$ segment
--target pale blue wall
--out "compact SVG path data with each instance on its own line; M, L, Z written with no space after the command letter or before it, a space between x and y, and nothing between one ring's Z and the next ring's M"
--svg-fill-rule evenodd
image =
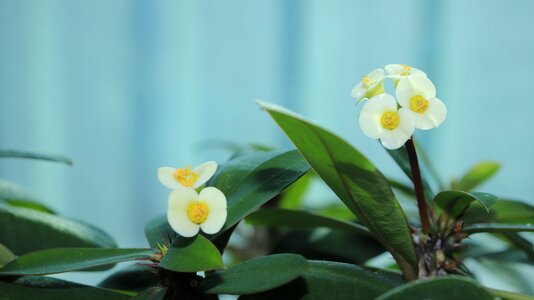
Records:
M165 210L167 190L158 183L154 172L160 166L194 164L210 159L224 161L229 153L222 149L211 149L201 142L211 139L229 140L243 144L254 142L289 147L287 141L269 118L256 107L254 99L268 100L289 107L337 132L355 144L386 172L403 178L377 143L364 137L357 125L357 112L349 90L369 70L390 63L408 63L426 71L438 87L438 95L449 108L449 117L439 129L418 135L418 139L426 145L444 177L448 178L460 173L477 160L490 159L504 162L502 173L485 189L499 194L534 201L534 158L533 125L534 102L529 95L534 84L534 0L453 1L142 1L94 0L80 1L0 0L0 146L65 154L75 159L74 167L31 161L0 161L0 176L23 183L62 214L82 219L106 228L124 246L144 246L143 229L146 220Z

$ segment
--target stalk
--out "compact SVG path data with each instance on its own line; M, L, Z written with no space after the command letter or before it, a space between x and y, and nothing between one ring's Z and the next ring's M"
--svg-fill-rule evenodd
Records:
M413 137L407 141L405 145L408 155L412 172L413 183L415 189L419 212L422 228L424 233L430 233L430 226L428 210L425 198L422 182L420 170L418 161L417 154L413 140Z

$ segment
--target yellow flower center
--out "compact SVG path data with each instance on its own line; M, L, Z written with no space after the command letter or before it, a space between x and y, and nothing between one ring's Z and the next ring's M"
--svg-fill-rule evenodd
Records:
M420 95L416 95L410 99L410 109L415 112L421 114L422 114L427 110L428 106L428 100L424 99L424 97Z
M408 65L402 64L403 71L401 72L401 76L406 76L410 74L412 67Z
M195 183L199 176L198 174L189 169L191 167L187 166L183 169L177 168L175 173L174 176L177 181L181 184L186 187L192 187L194 183Z
M361 81L362 84L367 87L371 86L374 82L372 82L370 78L368 77L370 76L364 76L362 80Z
M192 222L196 224L200 224L204 222L207 218L208 217L209 209L207 205L203 203L199 202L193 202L188 205L187 212L188 216L191 221Z
M381 119L380 119L382 127L389 130L392 130L398 127L400 120L400 118L397 112L395 112L389 111L391 112L386 112L382 114Z

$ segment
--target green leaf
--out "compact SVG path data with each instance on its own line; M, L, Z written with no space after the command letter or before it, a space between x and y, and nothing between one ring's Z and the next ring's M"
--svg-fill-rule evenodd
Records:
M156 269L151 267L143 266L132 266L114 273L109 276L98 284L99 287L117 290L137 291L142 291L160 284L160 278Z
M294 209L301 208L303 204L304 197L309 189L315 176L315 172L309 171L282 193L279 206L283 208Z
M231 294L236 295L249 294L261 292L275 288L285 284L299 277L305 270L308 266L307 262L302 256L293 254L275 254L256 258L243 262L227 269L208 274L204 280L200 282L199 289L211 294Z
M342 203L338 202L323 206L319 208L315 209L316 212L322 215L340 220L349 221L354 221L357 219L355 215L347 208L347 206Z
M0 271L0 275L42 275L60 273L85 269L112 264L125 261L151 259L156 252L154 249L132 249L88 248L53 248L30 253L20 256L3 267Z
M163 214L156 217L152 219L146 224L145 229L145 235L149 243L152 248L157 248L158 244L165 244L167 245L171 243L174 237L176 237L176 233L172 229L169 224L167 220L167 215Z
M494 300L495 298L490 292L474 280L465 277L453 276L444 276L440 277L435 277L431 279L423 279L408 283L391 290L375 299L378 300L394 300L417 299L448 300L463 300L467 299L488 300Z
M452 188L457 190L470 191L488 180L495 175L500 168L500 164L496 162L485 161L487 162L481 162L472 167L459 181L452 181Z
M414 199L416 199L416 194L413 186L409 186L405 184L395 180L391 178L388 178L388 182L391 187L401 192L406 195L411 197Z
M135 297L132 299L139 300L164 300L167 292L167 288L165 287L153 287L146 290L145 290L140 293Z
M415 279L417 272L417 262L410 232L406 218L390 187L382 173L366 158L348 143L335 135L307 121L291 112L270 104L263 103L259 104L265 109L283 130L316 172L357 217L362 222L368 227L373 234L392 254L403 271L407 279Z
M63 156L55 155L43 154L31 152L15 150L5 149L0 149L0 158L4 157L5 158L18 158L31 159L40 160L63 163L68 165L72 165L72 161L70 159Z
M393 150L386 150L401 169L408 177L413 183L413 178L412 174L411 167L407 151L404 146L400 148ZM424 176L420 179L422 179L423 188L426 200L428 203L435 196L429 184L426 180Z
M1 244L0 245L0 268L1 268L8 263L15 259L16 257L8 248Z
M518 201L508 200L500 200L493 206L492 210L495 215L495 221L499 223L534 223L534 207L529 204Z
M492 194L475 192L470 193L468 192L450 190L452 191L443 191L437 194L434 199L434 203L445 211L451 218L456 218L463 214L466 209L475 201L479 203L486 209L487 213L489 213L490 208L497 202L498 198Z
M522 294L506 291L499 290L493 289L487 289L490 290L495 296L499 297L504 300L534 300L534 296L530 295Z
M32 299L47 300L69 300L73 299L82 300L91 300L95 299L102 300L123 300L130 299L130 295L120 293L105 289L88 286L49 277L41 276L31 276L19 278L12 282L0 282L0 299L7 300Z
M194 236L196 237L186 239L184 238L177 238L168 250L166 254L160 262L159 267L176 272L193 272L214 270L224 268L224 265L221 254L218 250L208 239L201 235Z
M64 247L93 247L112 248L117 246L112 238L104 232L88 224L27 208L13 207L0 204L0 242L13 251L16 255L20 255L42 249Z
M402 283L400 277L382 272L375 272L366 270L354 265L340 263L321 261L308 261L309 266L302 276L296 280L279 288L259 294L241 297L239 299L316 299L343 300L347 299L356 300L363 300L372 299Z
M16 183L4 180L0 180L0 203L4 202L5 203L12 206L29 208L43 212L54 214L54 211L46 206L40 203L29 193L22 187Z
M264 208L253 213L246 218L246 221L253 225L257 225L277 227L286 227L302 229L303 228L311 228L324 227L334 229L344 230L350 232L372 236L366 227L355 223L337 220L335 219L303 211L275 208Z
M494 233L517 232L534 232L534 224L514 224L492 223L483 223L481 224L475 224L464 227L461 231L469 234L489 232L490 233Z

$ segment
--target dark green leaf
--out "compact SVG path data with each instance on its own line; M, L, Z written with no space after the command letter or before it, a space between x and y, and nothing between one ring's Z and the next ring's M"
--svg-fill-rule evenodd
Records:
M264 208L253 213L246 218L247 222L257 225L276 227L288 227L297 229L308 228L326 227L327 228L343 230L350 232L372 236L366 227L355 223L343 221L303 211L275 208Z
M448 300L463 300L467 299L488 300L494 300L495 298L490 292L475 281L466 277L452 276L443 276L430 279L425 279L419 280L402 285L376 298L376 300L394 300L417 299Z
M16 258L16 257L8 248L1 244L0 245L0 268L1 268L8 263Z
M499 290L493 289L489 289L495 296L499 297L504 300L534 300L534 296L530 295L522 294L506 291Z
M133 266L114 273L109 276L98 284L99 287L117 290L137 291L142 291L151 287L157 286L161 281L155 268L144 266Z
M491 162L487 161L485 162L481 162L472 167L459 181L453 181L452 188L457 190L470 191L481 184L493 177L500 168L500 164L496 162Z
M88 248L53 248L30 253L20 256L3 267L0 271L0 275L41 275L59 273L86 269L126 261L151 259L156 252L154 249L132 249Z
M153 287L143 291L140 293L134 298L132 299L139 300L164 300L167 292L167 288L165 287Z
M470 234L488 232L493 233L516 232L534 232L534 224L515 224L493 223L484 223L482 224L475 224L467 226L462 229L463 232Z
M40 203L29 193L24 190L25 189L16 183L4 180L0 180L0 203L3 202L9 205L13 206L30 208L36 210L48 213L54 213L54 211L44 205Z
M206 276L205 280L201 281L199 288L207 293L216 294L231 294L238 295L256 293L261 292L275 288L285 284L299 277L305 270L308 266L307 262L302 256L293 254L276 254L267 256L255 258L236 265L230 268L213 273Z
M218 250L208 239L201 235L198 235L192 238L177 238L168 250L166 254L160 262L159 267L176 272L193 272L214 270L224 268L224 264L222 260L221 254Z
M392 275L379 272L374 272L363 269L354 265L340 263L321 261L309 261L309 267L300 278L288 284L276 289L259 294L241 297L240 299L275 299L279 300L292 299L314 299L343 300L347 299L356 300L365 300L372 299L402 283L401 279Z
M12 207L5 205L0 205L0 242L13 251L16 255L20 255L42 249L62 247L95 247L112 248L117 246L112 238L104 232L90 225L81 222L26 208Z
M101 300L123 300L130 299L130 295L120 293L105 289L88 286L49 277L41 276L31 276L19 278L12 282L0 282L0 299L7 300L33 299L46 300L92 300L96 299Z
M145 228L145 235L149 243L152 248L158 248L158 243L162 245L164 244L166 245L170 244L176 235L176 234L172 229L169 224L167 220L167 216L166 214L160 215L150 220L147 224Z
M315 125L292 113L273 105L262 103L261 105L272 117L296 146L315 171L348 207L357 215L358 219L366 225L374 235L392 254L408 279L415 279L417 272L417 262L410 232L406 218L390 187L382 173L366 158L348 143L335 135Z
M434 203L446 212L451 218L456 218L463 214L466 209L475 201L479 203L485 208L487 213L489 213L489 209L497 202L498 198L492 194L475 192L470 193L462 191L443 191L438 193L434 199Z
M42 154L31 152L15 150L5 149L0 149L0 158L19 158L30 159L50 161L63 163L68 165L72 165L72 161L70 159L63 156L56 155Z
M410 164L407 152L404 146L400 148L395 150L387 150L390 155L401 169L410 179L413 183L413 178ZM422 180L425 197L428 203L435 196L430 186L423 175Z

